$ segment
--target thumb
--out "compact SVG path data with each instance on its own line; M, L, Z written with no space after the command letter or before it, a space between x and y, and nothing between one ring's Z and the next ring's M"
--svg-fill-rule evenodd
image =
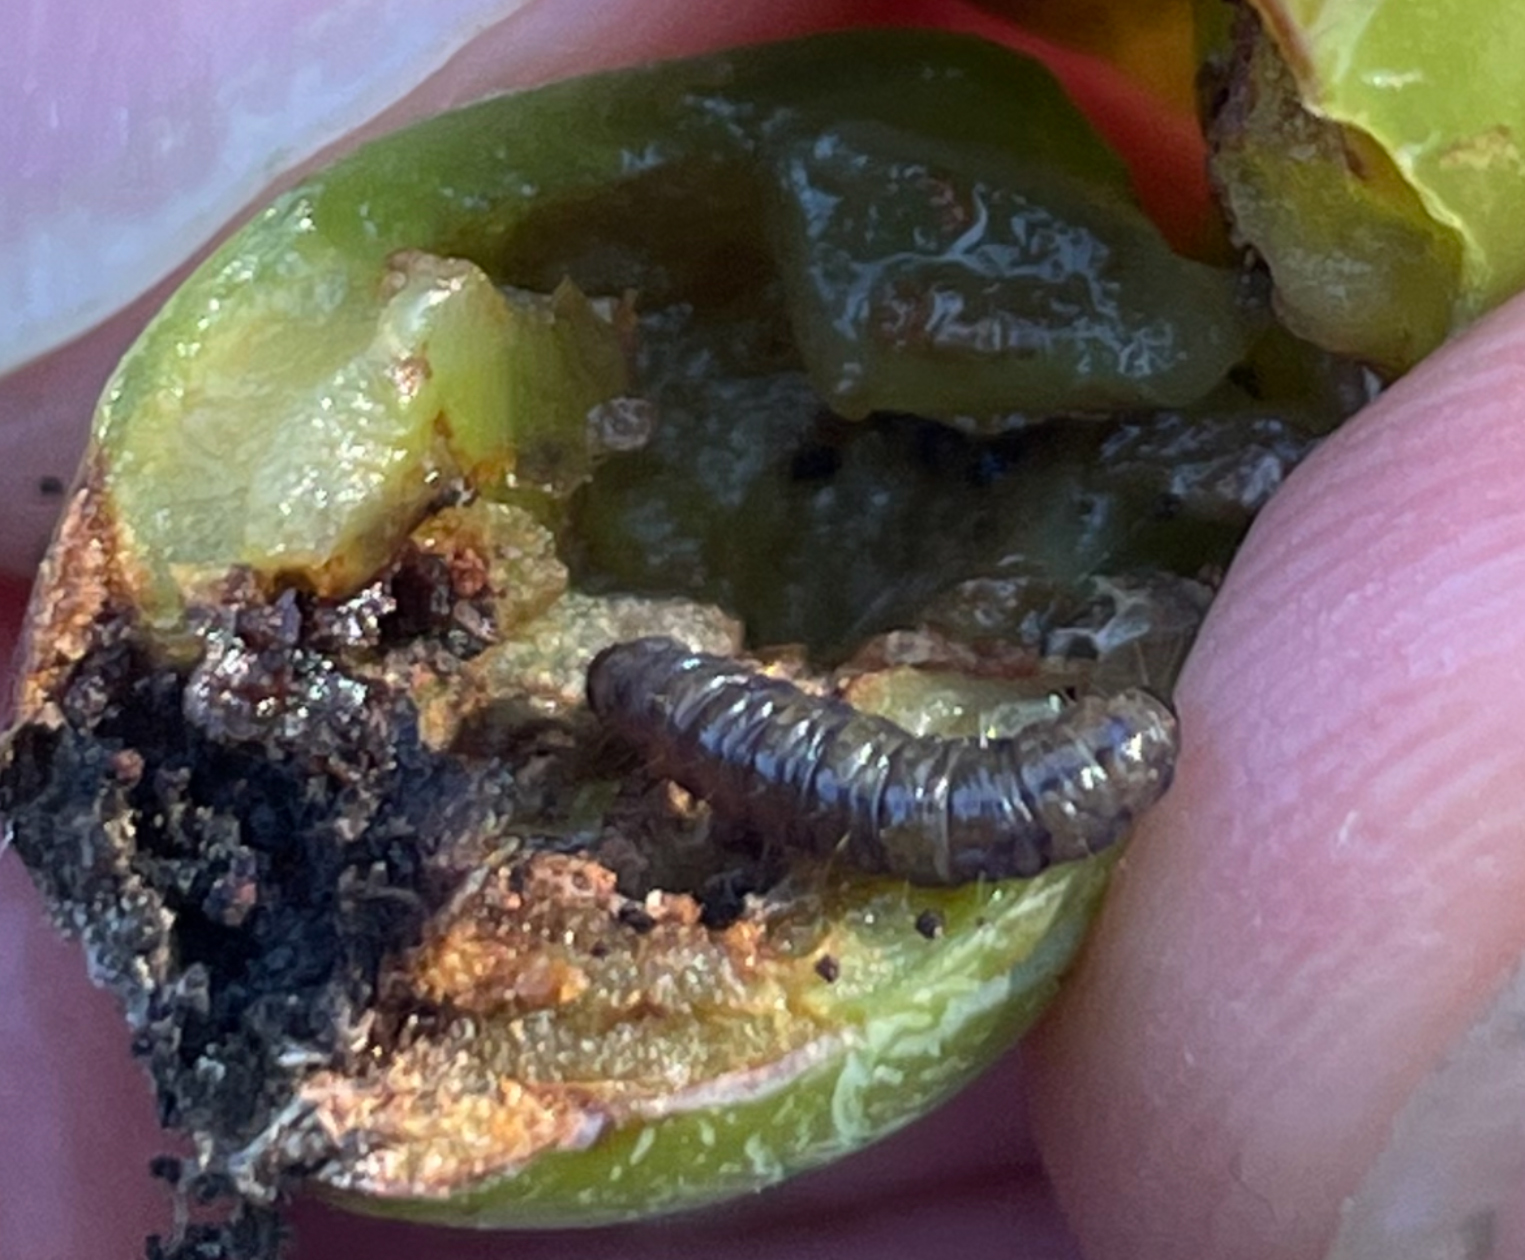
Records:
M1091 1256L1310 1257L1325 1255L1339 1234L1339 1256L1476 1255L1525 1255L1525 1223L1516 1200L1525 1166L1525 1130L1489 1119L1522 1115L1525 1078L1490 1068L1488 1031L1506 1025L1518 1060L1520 999L1505 994L1525 937L1525 422L1525 304L1515 303L1430 360L1327 442L1268 507L1242 550L1198 643L1178 693L1185 743L1177 785L1140 831L1064 1009L1038 1040L1035 1116L1059 1190Z

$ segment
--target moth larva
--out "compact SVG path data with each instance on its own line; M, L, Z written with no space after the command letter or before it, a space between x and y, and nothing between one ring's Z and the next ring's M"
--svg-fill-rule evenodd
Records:
M1163 703L1141 690L1085 699L1008 737L990 740L922 737L837 699L816 697L727 658L693 652L669 638L648 638L615 645L595 657L586 680L590 707L612 732L644 753L652 769L705 799L717 814L748 826L766 837L823 854L841 851L859 867L930 884L1034 875L1053 863L1077 860L1114 844L1169 785L1178 747L1176 718Z

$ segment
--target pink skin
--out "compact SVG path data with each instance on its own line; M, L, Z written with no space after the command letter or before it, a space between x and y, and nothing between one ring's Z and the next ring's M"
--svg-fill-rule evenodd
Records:
M1089 1255L1316 1258L1328 1249L1342 1201L1353 1199L1338 1255L1525 1255L1520 1084L1487 1053L1489 1039L1511 1038L1525 905L1525 749L1513 711L1525 703L1525 431L1518 410L1525 393L1525 307L1516 302L1423 365L1317 452L1267 508L1238 557L1183 677L1178 699L1186 743L1176 787L1140 830L1082 969L1035 1047L1035 1113L1051 1171ZM1460 1241L1491 1228L1494 1252L1463 1251Z
M444 1257L769 1255L1038 1257L1276 1257L1436 1255L1491 1228L1495 1256L1525 1257L1520 1027L1525 747L1509 714L1525 703L1525 427L1525 307L1512 306L1440 354L1327 445L1274 500L1236 564L1182 683L1179 699L1187 743L1177 786L1138 835L1083 964L1025 1057L1010 1061L939 1116L853 1161L721 1214L586 1235L478 1236L360 1221L310 1203L297 1208L299 1260L345 1255ZM87 985L76 950L54 937L14 859L0 859L0 1254L12 1260L132 1255L139 1235L167 1224L164 1200L142 1173L161 1141L110 1001ZM694 25L695 6L624 0L613 23L609 3L539 5L447 66L475 93L490 62L516 82L569 70L575 58L619 59L740 38L735 14L714 38ZM27 400L85 394L142 313L127 313L97 341L0 384L0 479L72 459L80 412L32 410ZM33 556L45 505L24 506L0 484L0 531L17 557ZM808 5L752 6L753 33L793 28ZM430 109L456 92L443 72L424 89ZM14 625L20 587L0 585L0 605ZM1021 1099L1029 1099L1045 1165L1028 1137Z

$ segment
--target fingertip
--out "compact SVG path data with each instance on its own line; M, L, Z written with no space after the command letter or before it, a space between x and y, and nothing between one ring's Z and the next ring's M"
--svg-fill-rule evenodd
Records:
M1344 1202L1391 1139L1393 1117L1486 1005L1525 946L1525 740L1525 493L1525 307L1509 307L1414 372L1310 459L1261 516L1215 604L1177 693L1184 742L1176 787L1139 830L1078 975L1035 1046L1035 1122L1061 1196L1091 1256L1310 1257L1325 1253Z

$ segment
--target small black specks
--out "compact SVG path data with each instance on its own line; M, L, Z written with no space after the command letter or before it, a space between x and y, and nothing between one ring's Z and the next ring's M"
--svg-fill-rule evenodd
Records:
M706 880L699 893L701 909L700 921L707 928L714 931L723 931L742 918L746 912L748 894L756 891L758 884L756 874L741 870L730 870L711 877Z
M812 483L830 480L840 471L843 460L841 449L822 443L813 443L799 449L791 456L789 474L791 481Z
M39 495L44 498L51 499L62 497L65 492L65 483L63 479L55 475L44 475L37 481L37 490Z
M1265 397L1265 388L1259 374L1251 364L1239 364L1229 370L1227 380L1254 399L1259 399Z
M833 983L840 977L840 965L836 958L829 954L823 954L814 965L815 972L821 979L828 983Z
M655 920L642 906L634 902L630 902L620 907L616 915L620 923L640 935L650 932L655 926Z
M183 1170L183 1163L179 1158L166 1154L161 1154L153 1157L149 1162L149 1172L152 1177L164 1181L172 1186L178 1185L181 1179Z
M918 914L915 921L915 930L924 938L928 940L938 939L944 934L945 924L944 917L940 912L928 909Z
M190 1186L190 1192L194 1201L203 1206L208 1206L220 1199L237 1199L237 1190L229 1174L218 1172L205 1172L196 1176Z
M605 942L600 940L592 943L589 948L589 955L595 959L602 959L608 956L610 952L610 946Z

